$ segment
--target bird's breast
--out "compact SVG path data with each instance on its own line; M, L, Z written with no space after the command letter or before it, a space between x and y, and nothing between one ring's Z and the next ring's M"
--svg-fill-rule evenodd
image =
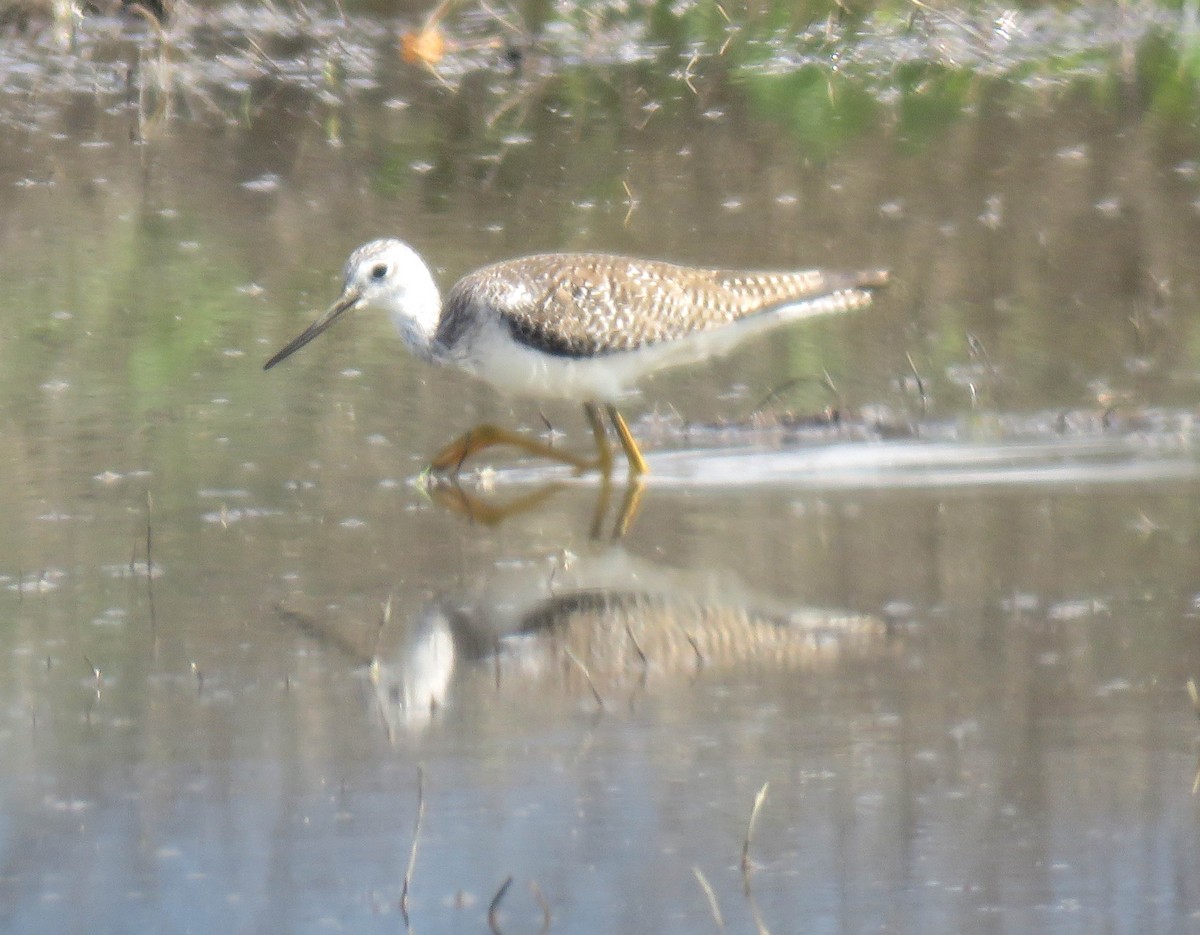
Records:
M484 324L461 339L448 356L448 362L510 394L541 398L583 401L614 401L629 393L643 369L634 365L628 354L608 354L597 357L572 357L550 354L516 340L509 329L498 321Z

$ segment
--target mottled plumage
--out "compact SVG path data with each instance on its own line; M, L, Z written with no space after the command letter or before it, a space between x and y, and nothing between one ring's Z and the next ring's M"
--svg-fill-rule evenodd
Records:
M266 362L268 370L323 332L347 310L370 307L386 310L409 349L424 361L455 366L513 393L583 401L600 453L595 465L606 474L613 465L596 402L604 402L633 474L647 469L635 441L613 404L641 378L659 369L697 361L727 351L750 335L785 322L854 309L870 304L872 291L886 284L888 273L877 270L844 274L819 271L769 272L706 269L602 254L545 254L504 261L480 269L458 280L443 301L428 267L409 245L393 238L368 242L350 255L341 297L319 318ZM590 462L493 426L482 426L446 447L433 461L433 468L455 470L467 456L489 445L505 442L585 468Z
M553 355L578 358L633 350L707 331L786 305L825 300L829 311L847 310L870 302L869 290L885 284L885 271L833 275L819 270L792 272L756 272L695 268L662 262L598 254L551 254L530 256L486 266L460 279L448 292L435 336L438 343L449 349L468 334L484 312L497 315L520 343Z
M667 596L629 592L596 590L557 595L532 608L522 622L520 650L530 671L534 658L543 657L547 669L562 668L564 649L572 652L597 677L623 675L636 668L639 658L663 674L694 673L698 667L714 668L741 666L751 663L799 668L828 664L849 648L866 644L877 645L885 631L881 622L869 616L810 609L777 616L749 608L678 595Z

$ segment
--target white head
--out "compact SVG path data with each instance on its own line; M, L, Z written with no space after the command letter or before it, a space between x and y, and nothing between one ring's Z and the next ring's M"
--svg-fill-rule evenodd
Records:
M341 295L316 321L268 360L263 369L269 369L311 341L327 329L346 311L371 308L388 312L401 336L412 351L428 360L441 311L441 301L437 286L427 265L409 245L397 239L386 238L365 243L351 254L344 269L344 283Z

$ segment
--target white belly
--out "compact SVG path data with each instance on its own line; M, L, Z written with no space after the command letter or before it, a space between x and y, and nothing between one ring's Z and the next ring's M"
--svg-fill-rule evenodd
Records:
M640 379L661 369L703 361L728 352L747 338L790 322L847 311L870 303L869 293L848 290L814 298L680 339L646 346L637 350L612 352L593 357L566 357L543 353L516 341L500 321L489 320L464 340L465 347L456 347L443 359L511 394L580 401L614 402L631 392Z
M583 401L614 402L630 393L642 377L666 367L703 360L716 351L704 335L631 351L615 352L593 357L570 357L545 354L512 340L506 329L494 324L485 327L475 335L465 353L454 357L452 363L508 393L543 398Z

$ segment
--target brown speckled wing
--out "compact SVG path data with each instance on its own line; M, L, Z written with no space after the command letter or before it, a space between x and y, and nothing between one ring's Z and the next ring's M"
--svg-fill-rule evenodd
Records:
M449 292L436 338L447 347L466 334L481 314L499 316L519 342L556 356L583 357L630 350L722 326L746 317L840 293L856 294L844 307L866 304L871 290L885 284L887 273L879 271L835 275L816 270L796 272L755 272L701 269L615 256L579 254L535 255L494 264L464 277Z

